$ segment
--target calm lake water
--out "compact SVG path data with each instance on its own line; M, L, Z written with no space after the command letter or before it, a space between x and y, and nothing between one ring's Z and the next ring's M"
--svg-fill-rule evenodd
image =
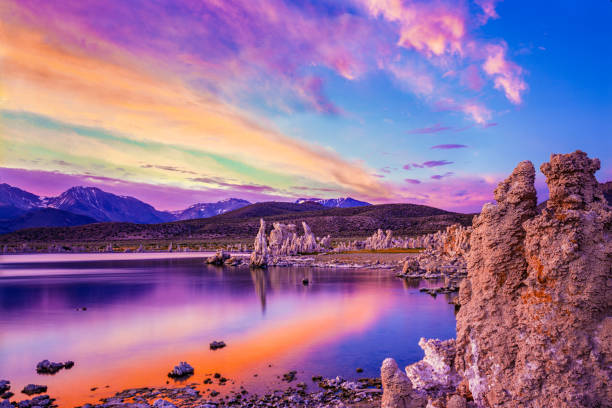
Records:
M417 344L420 337L447 339L456 336L454 311L446 296L431 297L419 292L419 288L437 285L421 281L407 282L394 277L391 271L359 269L271 268L266 271L205 266L200 258L110 260L90 257L88 261L62 261L62 256L53 255L40 263L9 264L11 257L0 258L0 379L9 379L16 394L27 383L47 384L49 395L57 398L61 407L93 402L128 387L163 386L168 379L166 375L179 361L188 361L195 369L195 375L186 381L202 383L205 374L218 372L236 382L224 388L243 386L254 393L284 385L277 377L291 370L298 370L297 380L311 384L310 376L317 375L354 379L365 376L378 376L381 361L391 355L403 366L421 359L423 354ZM74 360L75 367L50 376L36 375L35 364L44 358L53 361ZM209 350L209 342L223 339L228 347L215 351ZM301 285L304 277L310 279L310 286ZM355 373L358 367L365 372Z

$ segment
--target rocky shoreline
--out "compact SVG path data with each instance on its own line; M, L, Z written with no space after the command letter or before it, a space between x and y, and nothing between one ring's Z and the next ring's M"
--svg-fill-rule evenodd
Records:
M193 382L181 387L144 387L123 390L110 397L103 398L96 404L86 403L77 408L207 408L252 407L286 408L295 406L316 408L331 407L342 408L346 407L367 408L379 406L383 390L380 379L376 378L362 378L356 381L347 381L340 377L325 379L319 376L313 376L311 380L318 390L309 392L307 382L300 382L282 389L275 389L262 394L252 393L243 387L227 391L219 390L228 383L235 384L232 380L216 373L207 375L201 383ZM0 403L0 408L57 408L56 400L48 395L40 395L33 398L10 403L7 397ZM295 370L284 375L282 380L290 383L295 381ZM3 384L7 386L6 391L10 388L10 382L4 380ZM188 380L192 375L188 374L181 379Z

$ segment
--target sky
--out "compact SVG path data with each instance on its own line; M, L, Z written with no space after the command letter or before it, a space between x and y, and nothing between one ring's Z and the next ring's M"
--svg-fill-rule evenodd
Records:
M612 2L603 0L540 2L526 1L280 0L0 0L0 181L43 195L55 195L74 185L96 186L113 193L137 197L164 211L231 197L260 201L349 196L374 203L417 203L463 212L479 211L483 203L491 200L494 188L521 160L531 160L537 168L553 154L580 149L603 161L598 180L612 180ZM540 201L547 195L542 175L536 180Z

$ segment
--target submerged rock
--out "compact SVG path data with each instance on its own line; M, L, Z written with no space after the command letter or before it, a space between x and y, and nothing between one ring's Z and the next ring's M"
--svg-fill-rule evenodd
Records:
M51 362L48 360L43 360L37 364L36 369L37 373L42 374L54 374L63 369L69 369L74 366L74 362L69 360L63 363L59 362ZM85 310L87 308L82 308Z
M173 370L169 373L168 374L169 377L174 378L185 377L194 374L194 370L192 366L191 366L186 362L181 362L176 366L175 366Z
M214 341L210 343L210 349L213 350L214 350L226 347L226 346L225 342L221 341Z
M11 388L10 383L10 381L6 380L0 380L0 394L5 392L9 390Z

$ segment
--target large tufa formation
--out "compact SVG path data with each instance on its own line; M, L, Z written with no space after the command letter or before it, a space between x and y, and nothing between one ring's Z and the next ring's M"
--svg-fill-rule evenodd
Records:
M364 245L365 249L369 249L376 250L392 248L394 247L394 242L393 235L391 230L386 230L384 233L382 229L378 229L373 235L365 240Z
M275 222L269 236L269 240L266 240L265 231L265 222L262 218L260 221L260 228L257 236L255 240L255 247L251 257L251 266L262 267L271 263L276 264L280 262L279 258L285 256L292 256L303 254L320 252L330 245L331 240L328 235L322 239L318 240L307 224L302 221L302 226L304 231L304 235L298 237L295 224L286 224Z
M572 154L552 155L550 162L542 165L541 170L546 177L551 196L542 214L536 215L533 165L528 162L521 163L509 178L495 190L496 205L487 205L475 222L468 261L469 275L460 292L461 309L457 317L457 369L464 374L467 389L479 406L561 406L584 407L603 406L612 400L612 392L608 382L612 376L610 365L612 326L612 269L611 212L604 200L594 174L600 167L599 159L589 159L585 153L578 151Z
M379 229L364 241L342 242L335 250L340 251L366 249L375 250L397 248L425 248L433 250L439 253L443 253L449 256L464 256L469 249L469 235L472 227L465 227L459 224L452 224L444 230L429 234L413 237L394 237L392 231Z
M304 231L304 236L298 236L296 230L296 226L292 224L273 223L273 229L270 233L269 242L269 252L271 257L290 256L294 256L299 254L321 252L322 248L308 225L304 222L301 223Z
M432 376L424 361L407 368L416 392L451 384L451 376L457 374L459 385L444 396L427 393L432 406L464 406L464 399L471 401L468 406L487 407L610 407L612 389L609 385L612 374L612 213L606 203L594 175L601 165L597 159L589 159L585 153L578 151L572 154L552 155L550 162L540 166L550 190L550 198L541 215L536 210L535 171L531 162L522 162L495 191L496 204L487 204L474 220L467 257L468 277L462 282L459 297L461 307L457 315L455 370L438 371L441 375ZM445 350L431 349L428 360L443 361Z
M268 262L268 248L266 236L266 224L264 220L260 218L260 227L257 235L254 242L254 249L250 257L250 266L262 268L267 266Z
M457 367L464 377L465 384L477 404L483 405L484 393L491 385L494 367L499 367L499 371L511 370L518 345L518 329L516 325L516 309L512 306L518 303L520 285L525 277L527 264L523 255L525 234L522 224L536 215L535 169L530 161L520 163L506 180L499 184L494 193L496 204L486 203L480 215L474 219L471 237L471 249L467 256L468 268L468 279L462 281L459 298L461 306L457 319Z

